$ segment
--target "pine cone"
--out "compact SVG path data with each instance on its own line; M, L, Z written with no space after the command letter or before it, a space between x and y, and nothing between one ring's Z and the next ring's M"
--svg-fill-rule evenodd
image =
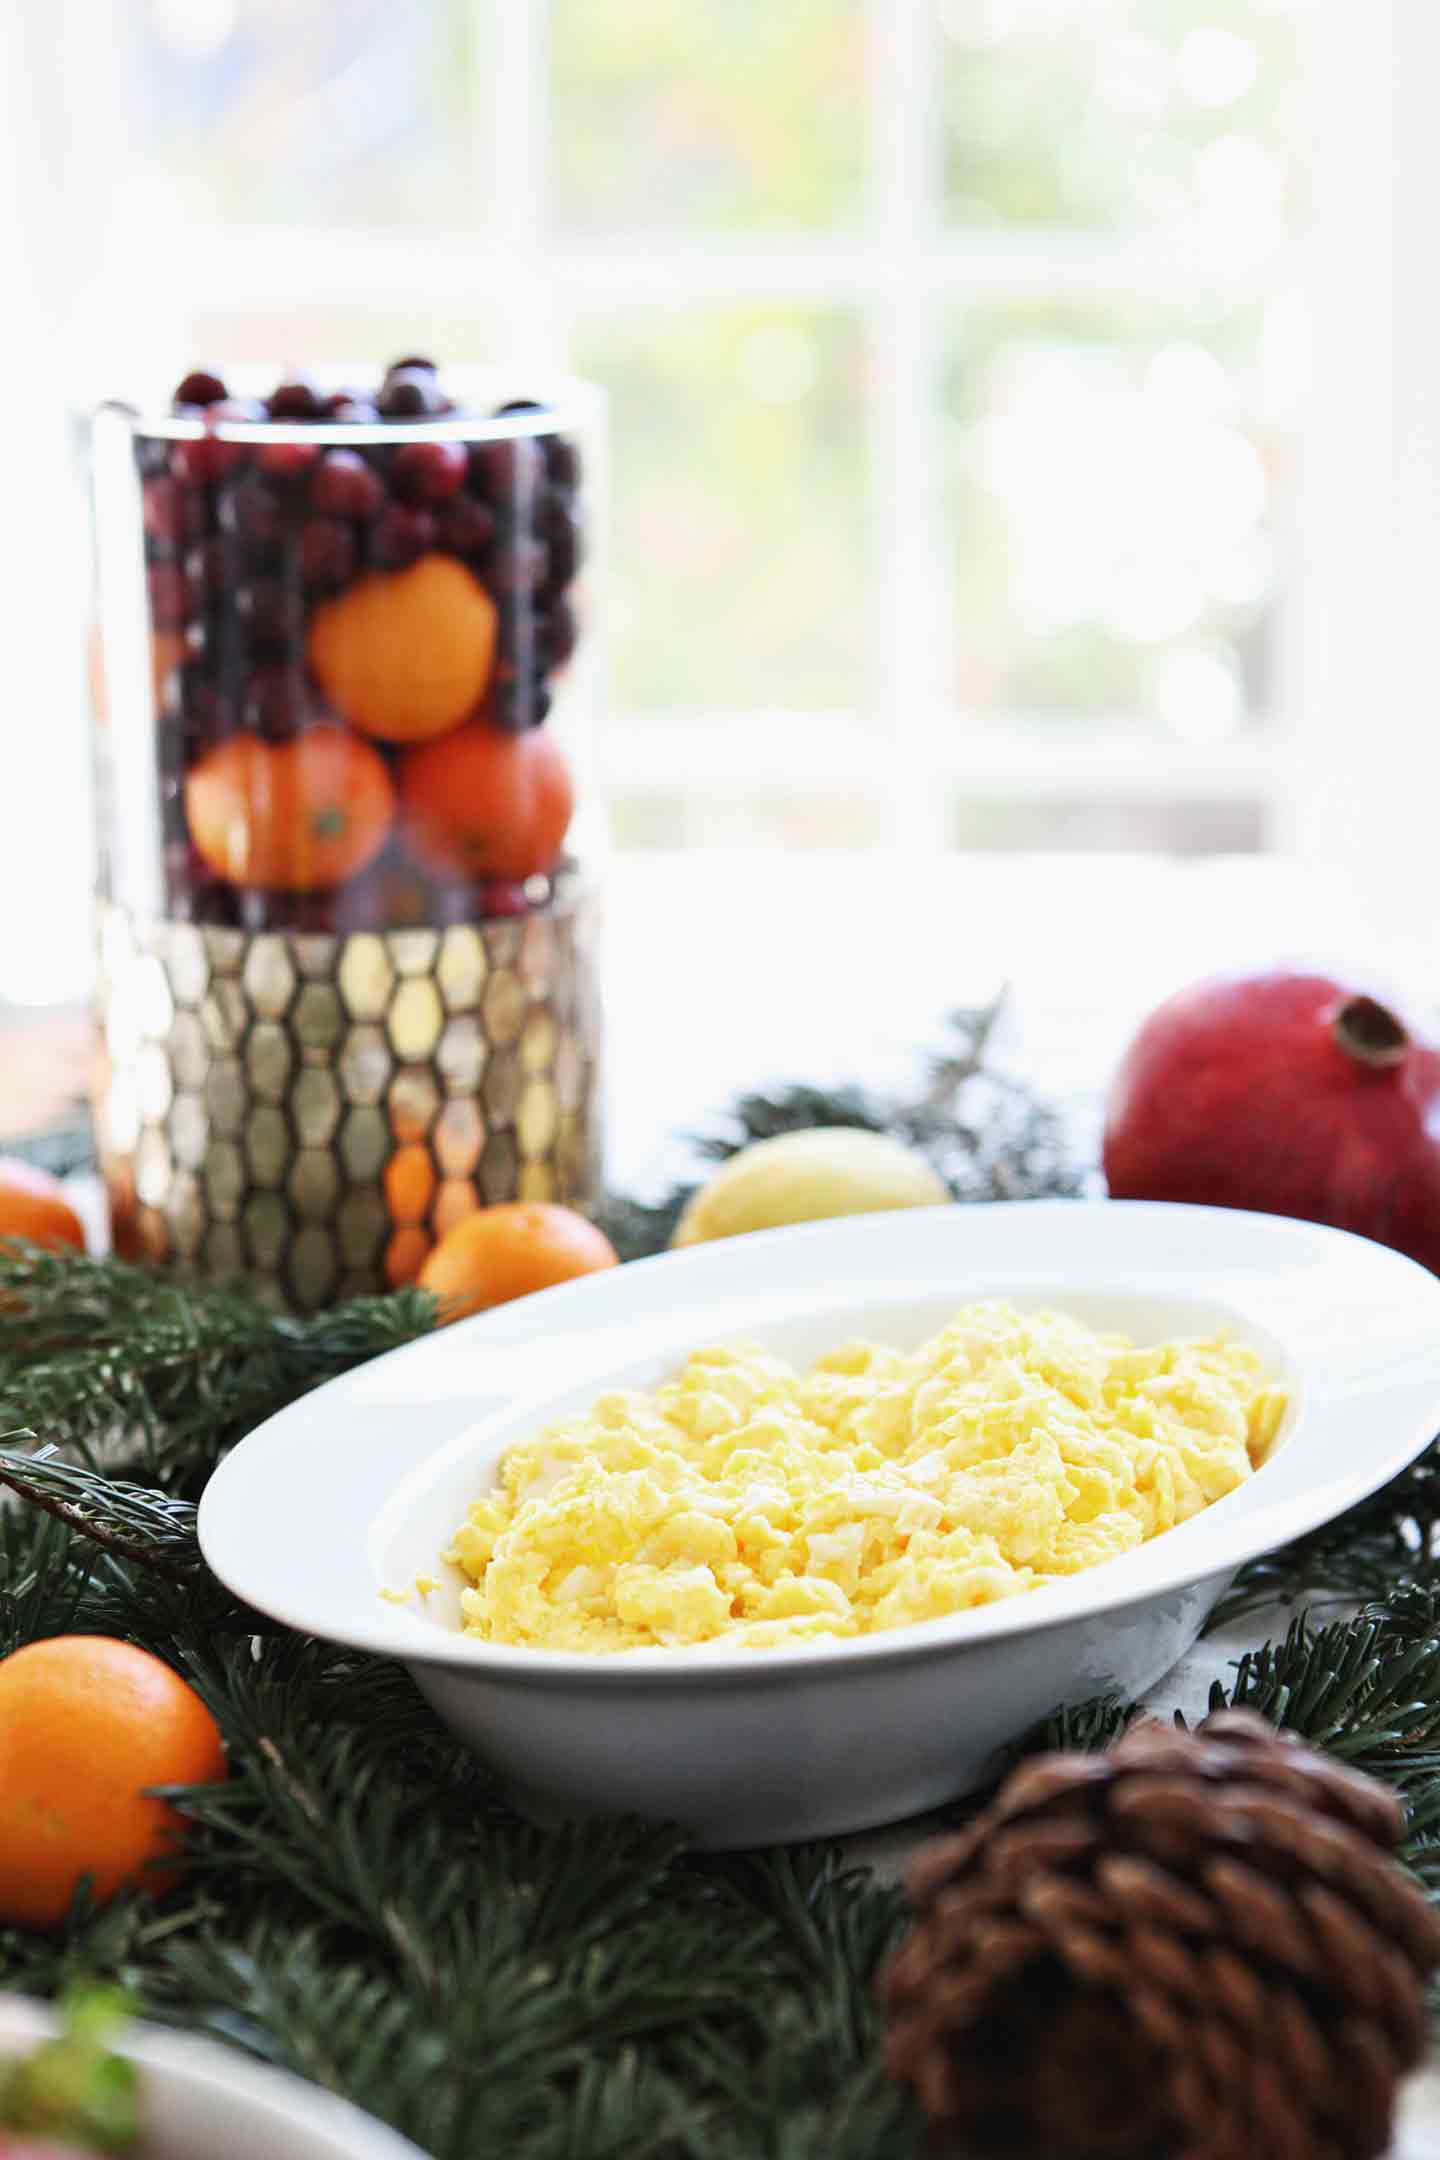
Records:
M1043 1756L1019 1768L971 1827L920 1852L910 1877L916 1921L881 1979L888 2020L884 2057L891 2076L913 2087L933 2128L932 2150L999 2160L1360 2160L1386 2148L1398 2079L1426 2050L1425 1979L1440 1960L1440 1919L1391 1855L1404 1827L1401 1806L1387 1790L1279 1734L1250 1711L1214 1714L1192 1734L1147 1720L1105 1754Z

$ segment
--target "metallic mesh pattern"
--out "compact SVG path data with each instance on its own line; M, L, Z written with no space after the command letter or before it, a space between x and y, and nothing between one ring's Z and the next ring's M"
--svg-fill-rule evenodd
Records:
M118 1250L153 1260L177 1260L211 1279L245 1276L275 1303L303 1309L412 1280L437 1238L475 1206L516 1199L559 1200L585 1210L599 1199L598 1013L594 896L575 886L525 920L337 936L294 932L254 933L168 921L141 924L112 903L100 913L100 1059L95 1120Z

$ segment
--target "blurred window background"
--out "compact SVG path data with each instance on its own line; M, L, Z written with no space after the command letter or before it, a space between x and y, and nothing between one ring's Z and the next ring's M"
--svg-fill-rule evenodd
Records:
M66 273L31 238L33 303L63 361L82 353L91 390L212 360L386 359L402 351L573 367L608 387L611 422L608 769L620 845L764 844L1250 850L1266 846L1288 754L1281 713L1294 424L1305 348L1293 240L1305 203L1307 48L1314 0L492 0L360 0L308 9L277 0L16 0L11 56L63 18L62 50L11 99L31 192L45 171ZM0 958L0 997L74 991L85 970L83 901L43 946ZM36 732L28 788L77 803L81 755L61 727Z

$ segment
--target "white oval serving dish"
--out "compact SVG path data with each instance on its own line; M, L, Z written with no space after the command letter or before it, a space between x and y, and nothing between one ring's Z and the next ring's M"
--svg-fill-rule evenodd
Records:
M848 1832L925 1811L976 1783L1002 1745L1059 1704L1111 1689L1138 1695L1184 1654L1239 1564L1331 1518L1398 1473L1440 1428L1440 1280L1392 1251L1344 1233L1276 1217L1168 1205L1041 1202L909 1211L762 1233L636 1263L480 1314L345 1375L268 1420L220 1465L202 1499L198 1530L207 1561L238 1596L297 1629L404 1660L445 1720L499 1772L521 1805L539 1814L631 1813L678 1822L709 1846L739 1846ZM804 1360L857 1334L917 1344L965 1300L990 1295L1063 1308L1146 1339L1226 1328L1256 1344L1292 1395L1279 1446L1255 1477L1190 1521L1111 1563L981 1610L864 1637L776 1650L654 1650L600 1658L487 1644L456 1630L458 1578L427 1599L392 1605L380 1593L444 1571L437 1556L513 1441L614 1385L651 1385L696 1345L745 1336Z
M116 2043L140 2070L145 2128L141 2150L147 2160L268 2160L424 2160L418 2147L333 2094L211 2041L137 2022ZM25 2053L57 2031L56 2015L45 2005L17 1996L0 1996L0 2059Z

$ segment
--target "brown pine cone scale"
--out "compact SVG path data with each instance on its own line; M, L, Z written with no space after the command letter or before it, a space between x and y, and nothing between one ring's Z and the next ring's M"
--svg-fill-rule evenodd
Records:
M1373 2160L1388 2144L1398 2081L1426 2049L1425 1981L1440 1961L1440 1919L1393 1857L1405 1820L1395 1796L1239 1710L1215 1714L1192 1733L1144 1721L1104 1755L1040 1757L1017 1770L974 1824L917 1855L910 1879L915 1923L883 1974L888 2072L912 2088L931 2126L931 2150L972 2160Z

